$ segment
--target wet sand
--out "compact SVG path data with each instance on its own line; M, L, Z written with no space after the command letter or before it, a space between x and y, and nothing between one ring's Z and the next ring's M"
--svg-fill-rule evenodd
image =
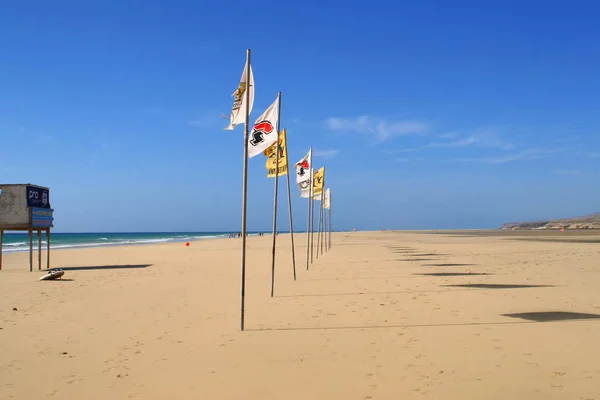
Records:
M175 244L53 251L53 267L66 267L63 281L39 282L40 272L28 272L28 254L5 254L0 279L0 399L108 399L333 399L600 399L600 244L572 242L593 234L565 235L566 241L513 240L541 238L533 234L441 232L362 232L333 234L333 247L306 270L304 236L297 239L297 282L293 282L288 235L279 235L275 297L270 298L270 236L249 239L247 277L246 332L239 332L239 239L193 241L190 247Z

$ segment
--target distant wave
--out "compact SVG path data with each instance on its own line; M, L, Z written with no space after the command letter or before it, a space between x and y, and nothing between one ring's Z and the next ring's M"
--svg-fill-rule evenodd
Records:
M4 243L3 246L18 246L25 245L28 243L26 242L18 242L16 243Z
M61 239L51 240L51 249L62 249L85 248L112 246L119 246L138 245L192 241L207 239L211 239L227 237L227 234L219 234L215 235L179 235L170 237L146 238L120 238L116 237L111 239L105 237L97 238L89 238L80 242L68 243L61 243ZM13 243L3 243L5 253L29 251L29 246L28 242L21 241ZM38 246L37 240L33 240L33 249L36 250ZM42 240L42 248L45 249L47 244L46 240Z

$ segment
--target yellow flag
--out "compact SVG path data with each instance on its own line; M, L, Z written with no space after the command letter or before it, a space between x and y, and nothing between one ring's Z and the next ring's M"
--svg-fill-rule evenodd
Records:
M324 187L324 179L325 167L321 167L319 170L314 173L313 182L313 196L321 195L322 192Z
M286 175L288 171L287 153L286 134L285 128L279 135L279 165L276 169L276 157L277 159L276 150L277 144L275 143L265 150L263 154L267 157L266 165L267 173L267 177L271 178L275 177L275 172L277 168L279 176Z

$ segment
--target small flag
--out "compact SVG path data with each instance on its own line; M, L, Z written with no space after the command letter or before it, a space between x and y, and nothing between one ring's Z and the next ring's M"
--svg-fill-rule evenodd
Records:
M323 191L325 167L322 167L314 173L313 184L313 196L321 195L322 191Z
M236 125L245 123L246 115L246 90L250 90L248 94L249 108L248 107L249 114L252 110L254 101L254 80L251 65L250 67L247 61L238 88L232 95L234 99L230 120L230 124L223 130L233 130ZM247 80L248 71L249 69L249 89L248 88Z
M330 188L329 188L325 190L324 197L324 201L323 206L325 209L329 209L330 207Z
M299 183L310 179L311 174L309 173L311 170L312 148L302 159L295 164L296 174L296 182Z
M257 118L251 131L248 140L248 157L251 158L264 152L266 149L277 141L277 132L276 128L278 119L279 103L279 98L277 98L267 109L262 115Z
M264 152L264 154L267 158L266 164L267 174L267 178L271 178L276 176L276 169L278 172L278 176L282 176L288 174L288 164L286 156L287 152L286 145L286 130L284 129L279 136L279 156L278 161L276 153L277 145L278 144L274 143L268 148ZM277 161L279 162L277 167L276 164Z

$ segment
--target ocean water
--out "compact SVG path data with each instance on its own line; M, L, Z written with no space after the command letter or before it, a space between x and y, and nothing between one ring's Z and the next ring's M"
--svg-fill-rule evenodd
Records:
M207 239L228 237L229 232L194 232L190 233L182 232L180 233L51 233L51 249L60 249L94 247L107 246L137 245L158 243L175 242L184 242ZM5 232L3 243L3 252L8 252L29 251L29 238L27 233L13 232ZM34 233L33 239L34 243L34 250L38 247L38 235ZM45 250L46 242L46 237L42 233L42 242ZM249 231L249 235L253 236L258 233Z

